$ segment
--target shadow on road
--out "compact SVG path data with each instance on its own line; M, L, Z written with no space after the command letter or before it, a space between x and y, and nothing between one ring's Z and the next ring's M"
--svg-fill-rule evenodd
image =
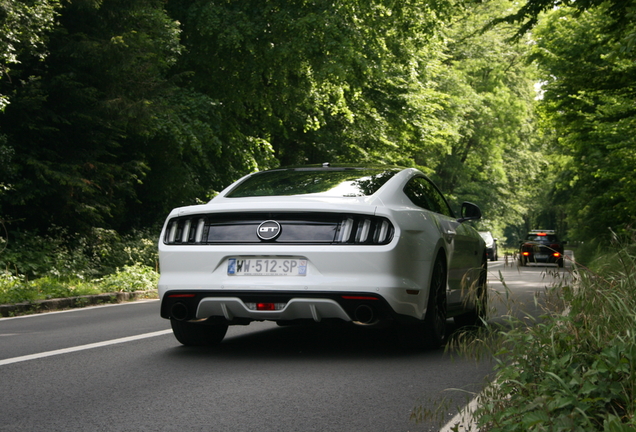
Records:
M349 358L358 360L362 358L392 358L412 356L439 357L447 355L442 348L434 350L421 347L409 333L398 327L376 328L361 327L348 324L301 325L285 327L275 327L227 338L217 347L195 347L175 346L169 355L181 357L226 357L249 358L256 355L260 358L305 358L338 359ZM449 332L453 333L455 325L449 321Z

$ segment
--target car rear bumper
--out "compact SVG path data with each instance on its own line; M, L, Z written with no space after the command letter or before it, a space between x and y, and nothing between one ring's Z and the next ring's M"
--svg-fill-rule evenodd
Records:
M364 324L369 324L390 319L401 320L385 299L372 293L346 292L337 293L327 292L283 292L279 293L252 291L234 291L226 292L204 291L168 291L163 296L161 306L161 316L182 321L208 319L215 319L230 324L246 324L252 321L261 321L265 320L283 322L301 320L311 320L319 322L325 319L336 319Z

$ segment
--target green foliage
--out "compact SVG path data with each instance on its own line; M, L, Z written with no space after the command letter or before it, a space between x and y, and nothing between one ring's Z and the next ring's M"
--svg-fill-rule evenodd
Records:
M430 67L438 63L435 36L440 23L439 18L448 12L449 3L439 2L424 8L420 2L296 1L232 1L222 2L174 0L168 6L173 16L183 24L183 40L187 50L180 67L184 71L192 71L190 83L198 91L217 101L224 112L219 125L224 136L235 145L250 139L263 140L271 145L281 165L330 161L394 161L400 159L404 144L422 137L428 118L434 123ZM226 130L235 133L228 137Z
M12 65L19 63L19 57L24 54L31 55L41 58L45 56L46 50L45 42L47 32L53 28L56 8L60 5L58 0L25 0L21 1L7 0L0 0L0 79L6 79ZM8 95L0 93L0 113L10 101Z
M103 292L125 292L144 291L156 289L159 277L159 275L153 268L139 264L130 266L126 266L122 269L118 269L115 273L109 275L100 280L99 284Z
M0 274L0 304L26 302L101 293L143 291L156 289L158 279L157 266L157 243L148 233L136 232L122 237L113 231L96 229L90 237L69 236L64 229L56 228L43 237L30 233L11 233L9 244L4 238L0 244L0 264L5 268Z
M29 281L23 276L16 276L6 271L0 273L0 304L10 304L57 298L64 298L85 295L98 294L103 292L101 287L92 282L88 282L79 278L51 276L46 276Z
M12 79L0 83L14 102L0 118L0 162L7 166L0 176L0 212L21 229L46 231L51 223L88 236L94 227L123 231L157 224L172 207L203 201L247 172L282 165L325 162L377 162L418 167L437 176L443 190L459 202L463 197L478 202L489 216L486 226L500 232L504 221L518 220L529 197L524 187L542 165L532 141L532 68L522 61L526 45L505 43L513 29L501 27L480 35L478 29L510 7L510 1L499 0L483 4L466 3L462 8L446 0L423 4L418 1L303 1L115 0L65 2L47 40L48 55L42 62L23 56L12 72Z
M620 233L636 221L631 203L636 192L633 169L636 164L636 143L633 132L636 120L633 105L633 87L636 71L630 52L623 47L624 39L633 33L633 26L625 26L625 19L633 16L635 2L626 1L621 3L629 12L627 17L614 15L612 2L596 6L583 12L570 8L561 8L550 13L535 33L536 42L534 57L542 69L544 97L541 105L546 129L553 129L552 141L559 152L565 155L555 178L555 192L550 201L560 203L567 213L572 237L587 241L592 238L610 239L609 227Z
M498 18L492 21L491 25L496 25L501 22L516 23L520 23L519 29L515 37L520 37L533 28L539 22L541 14L548 12L557 8L571 8L577 12L583 12L600 6L607 8L607 14L615 23L612 27L618 30L623 31L626 27L629 28L633 22L634 12L634 3L630 0L530 0L517 4L513 10L519 7L515 12L510 13L504 17ZM621 45L621 52L630 51L633 46L634 36L634 31L630 30L624 40L624 44Z
M31 233L17 232L11 233L9 238L0 238L0 265L4 271L17 275L24 275L29 279L51 275L67 277L68 276L77 276L81 277L85 270L91 267L90 258L83 253L81 246L77 247L74 243L69 241L67 230L57 227L52 227L46 235L38 235Z
M98 275L111 274L121 267L141 265L156 270L158 266L157 244L156 233L160 230L134 231L129 234L122 236L112 230L94 229L91 236L86 239L89 243L84 252L90 256L98 271L92 273Z
M145 156L149 152L148 141L154 133L156 117L166 109L163 102L174 86L167 79L169 68L173 66L180 51L177 24L168 19L159 0L139 0L131 1L108 0L100 2L67 2L59 12L58 25L48 35L49 54L42 62L23 56L13 69L10 79L0 81L4 92L12 94L12 103L0 118L0 129L6 137L6 146L12 151L11 166L12 175L0 180L8 186L0 198L1 210L24 228L44 231L52 224L68 227L74 232L88 232L92 226L120 227L129 216L126 210L129 203L137 201L137 188L150 169Z
M47 276L65 278L88 280L115 272L118 268L140 264L156 270L158 263L156 237L153 233L138 231L122 236L111 230L97 229L93 230L90 236L70 235L66 229L53 226L46 235L40 235L29 232L11 232L8 239L0 237L0 264L5 272L18 276L22 275L30 280Z
M501 239L505 225L521 223L533 204L547 165L544 148L535 128L534 110L536 93L534 87L537 72L535 66L526 61L529 45L527 40L511 43L508 39L516 32L514 27L501 25L485 31L481 31L492 19L508 12L513 3L500 0L466 5L465 10L457 14L445 30L447 40L445 70L436 78L439 90L445 97L439 102L443 109L439 114L446 124L443 151L426 153L417 159L420 164L427 165L435 171L434 178L440 187L457 204L466 199L480 204L485 217L481 224L483 228L493 231Z
M44 276L29 281L24 275L16 276L6 271L0 273L0 304L12 304L26 302L32 303L39 300L73 297L106 293L156 290L159 274L152 268L138 263L121 269L100 279L87 280L76 277Z
M593 430L606 431L632 430L636 425L636 340L633 335L636 324L636 256L634 243L595 263L595 272L581 267L579 281L572 287L560 286L554 294L568 308L551 312L530 326L512 322L513 329L501 331L499 348L496 354L496 377L480 399L481 405L474 414L483 431L589 431Z
M0 67L0 94L12 101L0 114L0 218L11 229L45 234L53 224L90 239L95 228L123 233L158 225L171 208L204 201L245 173L281 165L329 162L376 162L419 167L432 176L455 205L466 199L480 204L485 216L480 228L491 230L503 241L535 228L553 228L581 239L607 235L607 226L619 231L635 221L629 203L635 194L632 92L635 1L563 1L555 11L548 0L467 2L403 0L274 1L244 0L32 0L17 2L0 0ZM510 22L532 24L545 12L544 23L531 35ZM534 84L543 81L543 101L536 101ZM112 270L122 266L101 261Z

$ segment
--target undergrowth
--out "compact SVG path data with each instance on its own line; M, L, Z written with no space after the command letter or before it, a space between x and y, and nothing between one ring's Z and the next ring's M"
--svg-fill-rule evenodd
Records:
M0 237L0 304L10 304L57 298L61 298L104 293L142 291L156 289L158 279L157 258L157 245L151 232L134 232L123 237L112 230L94 229L89 236L74 236L62 229L53 227L46 235L36 235L32 233L14 232L4 237Z
M486 328L479 337L472 339L471 344L488 341L483 347L492 351L495 363L495 377L478 398L479 405L473 416L481 431L556 431L590 431L623 432L636 430L636 241L632 240L628 246L623 245L593 262L590 268L577 268L574 275L576 283L556 286L550 290L551 305L560 305L546 310L545 314L528 324L527 320L510 319L506 326L498 328Z

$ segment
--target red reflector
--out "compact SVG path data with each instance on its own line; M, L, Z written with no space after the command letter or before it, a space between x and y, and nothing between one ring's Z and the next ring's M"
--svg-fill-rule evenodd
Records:
M257 303L256 305L256 309L262 311L272 311L276 310L275 308L275 304L273 303Z
M195 294L171 294L167 297L172 298L190 298L195 297Z
M366 296L342 296L343 299L352 300L377 300L377 298L376 297Z
M524 256L528 256L531 254L528 252L522 252L522 255Z
M538 236L545 236L548 234L544 233L537 233Z

